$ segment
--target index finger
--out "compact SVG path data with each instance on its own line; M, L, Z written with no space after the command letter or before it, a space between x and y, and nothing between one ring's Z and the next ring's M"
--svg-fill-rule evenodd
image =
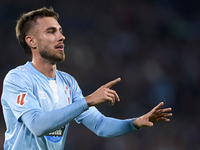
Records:
M111 87L117 83L121 81L121 78L118 78L114 80L109 82L103 86L107 87L105 88L110 88Z

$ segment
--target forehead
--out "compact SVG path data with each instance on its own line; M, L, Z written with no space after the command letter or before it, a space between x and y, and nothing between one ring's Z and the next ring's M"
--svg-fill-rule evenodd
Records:
M61 27L56 19L52 17L45 17L41 18L38 18L36 22L37 22L36 27L38 30L46 30L48 28L53 27L57 28L61 28Z

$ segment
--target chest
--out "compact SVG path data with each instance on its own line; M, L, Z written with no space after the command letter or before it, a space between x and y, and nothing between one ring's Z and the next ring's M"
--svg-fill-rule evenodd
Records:
M50 82L41 83L35 82L34 84L33 93L36 98L38 101L43 112L47 112L53 110L59 109L65 107L73 102L72 101L71 91L69 87L70 86L65 83L59 82L54 82L50 81Z

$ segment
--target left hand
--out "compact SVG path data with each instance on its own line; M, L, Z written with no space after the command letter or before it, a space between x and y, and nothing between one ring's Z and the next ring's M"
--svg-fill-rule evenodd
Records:
M166 122L170 121L170 119L166 118L172 116L172 113L169 112L172 110L171 108L159 109L165 104L162 102L156 106L149 112L148 113L143 115L143 116L136 118L135 119L133 122L134 126L137 128L144 128L153 126L155 124L160 121L168 121Z

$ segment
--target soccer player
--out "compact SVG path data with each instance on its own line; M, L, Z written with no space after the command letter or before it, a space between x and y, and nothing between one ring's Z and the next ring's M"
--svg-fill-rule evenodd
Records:
M16 36L27 55L31 56L32 61L9 71L4 80L3 87L3 91L1 99L6 126L4 149L7 150L59 150L64 149L64 146L70 121L74 119L79 123L83 123L87 127L99 136L106 137L115 137L130 133L141 128L152 126L159 121L171 121L167 118L172 115L171 108L160 109L165 104L162 102L155 107L149 112L141 117L123 120L107 117L100 113L94 106L109 101L110 105L114 105L115 101L119 101L119 96L111 87L120 81L120 78L114 80L102 86L89 96L84 97L75 79L70 74L56 70L56 63L64 61L65 57L64 48L64 42L65 38L62 32L62 29L57 20L59 16L52 8L43 8L32 11L22 15L18 21L16 27Z

